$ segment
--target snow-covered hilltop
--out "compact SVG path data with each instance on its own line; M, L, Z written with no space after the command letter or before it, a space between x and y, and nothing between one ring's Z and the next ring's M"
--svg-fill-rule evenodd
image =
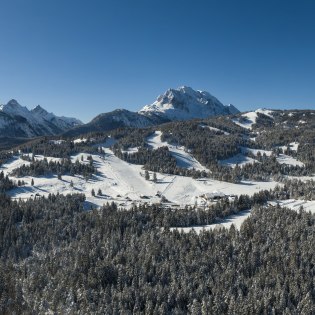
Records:
M153 115L158 115L171 120L187 120L195 118L206 118L210 116L224 115L235 114L239 112L232 104L225 106L216 98L209 93L204 91L198 91L186 86L184 86L177 89L169 89L164 94L159 96L155 102L150 105L144 106L139 112L140 114L148 116Z
M55 135L82 124L80 120L73 118L63 117L59 117L51 113L49 113L39 105L30 111L25 107L21 106L16 100L12 99L6 105L0 105L0 133L2 137L31 137L43 135Z

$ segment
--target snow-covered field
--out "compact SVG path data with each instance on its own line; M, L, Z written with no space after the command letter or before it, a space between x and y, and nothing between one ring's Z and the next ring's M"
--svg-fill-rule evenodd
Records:
M169 205L176 205L181 206L198 204L202 195L214 192L222 193L228 195L235 195L246 194L251 195L261 190L272 189L278 184L274 182L244 182L236 184L207 179L195 179L188 177L157 173L157 182L145 180L143 166L130 164L117 158L108 147L103 147L105 154L99 155L92 155L94 165L97 169L97 174L87 181L81 176L74 176L64 175L60 181L56 175L34 178L34 186L31 185L32 177L15 178L10 176L13 170L23 164L27 165L30 163L17 156L4 164L0 169L11 178L15 180L23 180L27 185L13 189L8 193L14 198L28 199L40 196L46 196L51 193L83 193L87 195L86 208L102 206L105 202L115 202L121 207L130 208L133 204L154 203L159 203L163 194L169 201ZM239 229L244 220L250 215L250 210L226 218L218 223L205 226L179 228L184 232L189 232L192 228L198 233L204 229L211 229L223 227L229 228L233 224ZM291 199L272 203L298 210L302 205L305 210L315 212L315 201L295 200ZM182 153L182 158L192 165L198 166L198 162L190 157L184 149L170 146L175 154ZM147 141L155 148L164 144L160 138L161 134L158 132ZM70 157L73 162L78 160L82 163L88 163L89 154L81 153ZM35 155L35 159L43 159L45 156ZM58 158L45 157L49 160L58 160ZM96 196L90 194L93 188ZM96 194L100 188L102 195ZM151 180L154 175L150 172Z
M252 164L256 162L259 163L258 161L242 154L237 154L237 155L230 158L224 160L220 160L219 162L221 165L228 166L232 168L233 168L237 165L242 166L246 164Z
M31 177L23 177L18 179L26 181L26 186L16 188L10 191L10 195L15 198L20 198L24 199L33 197L37 194L46 196L50 193L85 193L87 197L87 202L95 206L100 206L107 202L116 201L120 206L129 207L135 204L147 202L152 203L160 202L160 196L164 195L171 203L183 206L187 204L194 205L197 197L204 194L216 191L221 192L227 195L233 194L234 195L247 194L251 195L260 190L274 188L277 182L244 182L240 184L235 184L208 179L197 180L190 177L178 176L157 173L157 182L145 180L143 166L130 164L117 158L110 149L104 147L105 152L105 156L93 155L94 164L97 169L97 174L91 179L87 181L81 176L74 176L64 175L60 181L56 175L38 177L34 178L34 186L31 186ZM17 156L0 168L6 174L10 175L14 169L24 164L30 164ZM88 163L87 157L91 154L82 153L72 157L73 163L78 159L81 163L81 156L83 156L83 163ZM100 188L102 192L102 196L97 196L93 197L91 194L92 188L97 193ZM42 156L35 156L36 160L44 157ZM154 175L150 172L151 180ZM10 177L15 180L19 178Z

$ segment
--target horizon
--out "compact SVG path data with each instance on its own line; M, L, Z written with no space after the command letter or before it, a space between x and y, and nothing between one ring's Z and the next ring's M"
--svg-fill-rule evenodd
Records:
M297 3L293 1L265 1L261 3L244 0L238 2L228 1L224 2L199 0L193 4L189 1L175 1L171 3L164 0L154 3L142 0L128 1L106 1L96 0L92 3L70 0L65 3L59 0L52 2L14 0L6 0L1 3L0 38L3 48L0 52L0 103L5 104L11 99L16 99L21 105L31 109L39 105L48 111L60 116L76 117L86 123L99 114L120 108L136 111L153 102L168 89L186 85L196 90L208 91L225 105L232 104L242 112L260 108L277 109L314 109L315 56L315 44L312 40L315 22L312 16L315 6L313 1L307 0Z
M79 117L73 116L66 116L61 113L62 114L57 114L54 112L49 110L44 106L40 104L38 104L32 107L27 106L20 102L19 100L13 98L4 103L0 103L0 107L7 104L11 101L16 101L20 106L25 107L29 110L32 110L39 106L48 112L60 117L63 116L67 117L76 118L80 120L85 124L88 123L100 114L111 112L116 110L125 109L135 112L137 112L141 110L145 105L149 105L150 104L146 104L144 105L139 107L138 109L132 110L125 108L122 107L113 109L113 110L104 112L100 112L93 117L89 120L85 121ZM251 108L247 110L241 110L236 106L232 103L227 104L221 103L226 106L231 105L235 106L242 113L249 112L261 109L274 110L313 110L310 108L300 108L302 107L294 108L295 107L289 108L274 108L266 106L256 107ZM196 91L204 92L208 92L209 91L198 90L200 89L195 89L192 87L185 85L181 85L181 86L174 88L169 88L172 89L178 89L182 87L186 87L191 88ZM214 95L210 94L215 97L221 102L221 100ZM151 104L156 100L158 96L157 96L155 100L150 103ZM167 91L165 91L159 95L163 94Z

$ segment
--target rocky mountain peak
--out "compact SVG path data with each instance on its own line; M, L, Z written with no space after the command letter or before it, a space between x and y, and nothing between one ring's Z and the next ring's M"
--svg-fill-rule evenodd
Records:
M225 106L215 97L208 92L204 91L195 90L187 86L182 86L176 89L169 89L163 94L159 96L155 102L142 108L139 112L140 114L147 115L157 114L171 120L186 120L196 118L205 118L211 116L233 114L240 112L233 106Z

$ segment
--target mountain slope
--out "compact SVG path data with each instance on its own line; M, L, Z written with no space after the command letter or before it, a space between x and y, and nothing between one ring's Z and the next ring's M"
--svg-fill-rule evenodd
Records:
M188 87L181 87L177 89L170 89L158 98L153 104L145 106L139 112L133 112L123 109L119 109L108 113L104 113L97 116L89 123L75 128L66 132L65 135L72 136L77 136L81 134L98 131L106 131L122 127L132 127L141 128L161 124L167 122L181 120L187 120L197 118L206 118L210 116L227 115L239 113L239 111L232 105L225 106L216 98L207 92L200 91L196 91Z
M74 118L60 117L48 112L38 105L37 107L32 110L28 110L27 108L22 106L15 100L10 100L6 105L0 105L0 131L1 137L20 137L28 138L38 136L59 134L78 125L83 123L79 120Z
M235 114L239 112L233 105L224 106L220 101L209 93L204 91L196 91L189 87L184 86L177 89L169 89L164 94L159 96L155 102L150 105L145 106L138 112L141 114L147 116L154 114L170 120L187 120L195 118L206 118L210 116L224 115Z
M106 131L124 127L131 127L142 128L162 123L168 121L160 117L156 117L153 115L149 117L142 115L136 112L132 112L124 109L118 109L108 113L99 114L90 122L86 124L72 129L64 133L67 136L76 136L87 133L92 132Z

